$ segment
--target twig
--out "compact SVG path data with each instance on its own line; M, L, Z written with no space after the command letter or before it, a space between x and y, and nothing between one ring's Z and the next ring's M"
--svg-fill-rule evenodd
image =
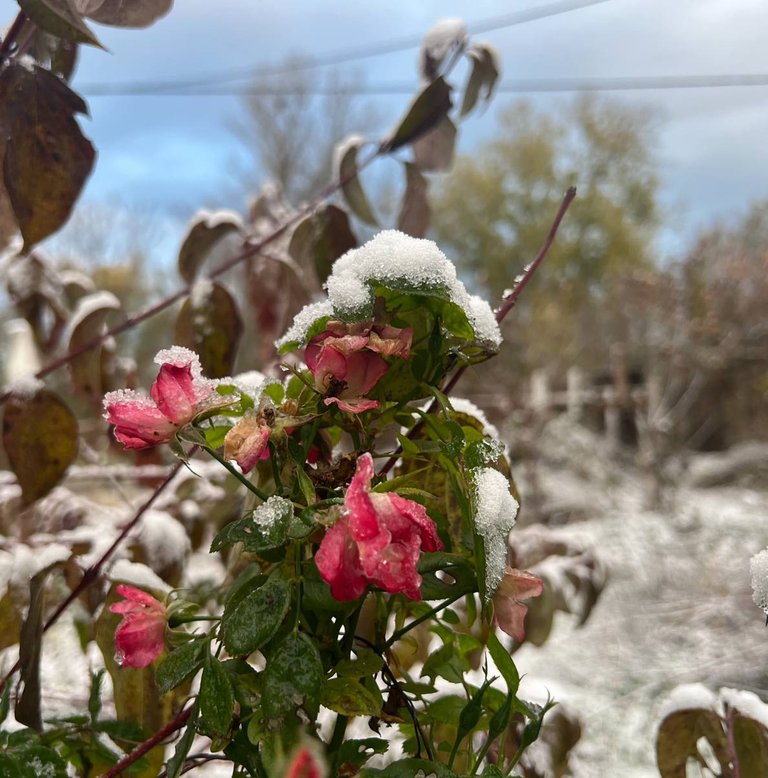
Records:
M102 778L115 778L137 761L154 747L184 726L190 717L195 705L193 705L185 709L182 709L171 721L152 736L143 742L121 760L113 767L102 775Z
M556 214L547 236L535 258L526 268L523 274L510 293L502 299L502 303L495 315L496 321L500 324L515 304L551 248L563 218L576 195L576 187L571 187L567 191ZM440 390L448 396L466 370L466 364L456 370ZM392 468L402 453L402 447L398 446L397 450L390 456L379 471L380 476L386 475ZM410 440L421 432L425 424L424 417L409 431L407 436ZM434 398L427 409L427 414L435 413L440 405Z
M68 607L89 587L100 578L102 568L111 557L123 541L139 522L145 513L169 484L183 464L179 461L170 471L165 479L156 489L153 493L138 509L131 520L126 524L109 547L96 562L85 570L81 579L71 592L59 605L43 625L43 633L53 626ZM0 682L0 695L4 689L12 675L20 668L20 660L17 660Z
M328 186L309 204L300 209L266 236L255 242L247 241L244 249L238 254L222 263L208 274L208 280L214 280L246 260L261 254L264 248L275 241L296 224L315 210L326 200L340 189L379 156L384 153L377 148L367 157L363 159L352 173L333 182ZM120 335L168 308L191 293L192 285L187 285L140 312L131 315L121 323L94 337L75 349L53 360L41 368L34 376L38 380L42 379L113 337ZM0 405L4 404L13 394L10 389L0 394Z

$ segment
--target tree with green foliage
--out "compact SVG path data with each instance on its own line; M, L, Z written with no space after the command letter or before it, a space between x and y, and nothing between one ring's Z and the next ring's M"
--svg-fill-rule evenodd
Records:
M554 209L563 190L575 184L580 191L567 224L548 259L547 271L535 279L537 291L525 300L517 314L516 332L536 332L536 338L510 335L517 357L530 365L546 363L600 360L613 339L620 341L628 326L622 314L622 301L610 294L618 278L627 271L653 267L653 240L658 223L657 178L652 150L653 116L615 103L585 96L574 103L560 117L535 110L529 103L517 102L501 113L499 135L470 157L462 156L434 196L434 231L438 240L492 297L501 293L536 253L541 234L546 231L545 215Z

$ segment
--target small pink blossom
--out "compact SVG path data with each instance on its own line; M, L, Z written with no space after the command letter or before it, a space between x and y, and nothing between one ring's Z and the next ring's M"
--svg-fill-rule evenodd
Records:
M541 595L543 591L543 581L531 573L508 567L497 590L493 595L494 611L495 618L500 628L518 642L522 642L525 637L524 619L528 609L524 601Z
M379 402L365 398L388 369L387 363L381 355L405 358L409 356L412 334L411 328L399 329L388 325L380 326L365 322L349 324L337 321L329 321L324 332L314 337L305 349L305 361L315 379L315 388L325 395L324 404L328 406L335 403L344 412L359 413L379 406Z
M443 547L437 533L435 524L421 505L391 492L377 493L369 491L374 472L372 456L366 452L357 461L357 470L345 494L345 511L339 520L326 533L316 554L316 565L323 579L330 585L332 595L339 601L349 601L359 597L371 583L390 593L402 592L412 599L420 599L421 578L416 568L422 551L436 551Z
M261 460L267 459L269 455L268 445L272 429L256 415L246 415L231 428L227 433L224 440L224 457L228 460L235 460L243 473L248 473Z
M104 397L105 419L114 426L114 435L127 449L144 449L170 440L178 429L189 423L201 410L205 401L214 392L213 384L202 377L199 360L195 353L182 347L175 347L158 353L154 361L161 366L157 378L151 387L149 398L130 390L121 390L109 393Z
M164 637L167 619L165 606L149 594L132 586L121 584L116 587L117 593L125 600L111 605L110 612L122 614L123 618L115 633L115 643L120 665L138 669L144 668L153 662L164 650Z

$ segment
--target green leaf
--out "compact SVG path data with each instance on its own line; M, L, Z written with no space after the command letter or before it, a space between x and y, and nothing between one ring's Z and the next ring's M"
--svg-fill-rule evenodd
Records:
M21 764L21 771L20 775L24 778L39 778L43 776L47 778L67 778L68 775L66 765L57 752L52 749L42 745L28 745L16 752ZM4 772L2 763L0 761L0 774L4 776L11 775Z
M101 709L101 696L103 684L103 680L106 670L102 668L95 673L90 672L91 681L91 685L88 702L88 708L90 720L93 724L98 720Z
M66 221L92 168L95 157L94 146L84 137L75 117L75 113L87 113L86 104L61 79L36 65L30 69L12 62L0 74L0 100L3 106L4 129L7 139L3 168L3 180L18 224L24 240L24 251L58 230Z
M507 685L508 690L511 695L516 695L520 681L520 677L514 661L508 652L503 646L495 634L491 632L488 639L487 646L489 652L494 663L504 679Z
M303 467L299 466L296 471L297 480L303 497L307 505L310 506L314 504L317 500L316 494L313 483L307 474L303 469Z
M346 659L339 662L334 669L338 676L346 676L354 678L360 678L364 676L370 676L376 673L382 668L384 660L380 655L369 649L362 649L357 653L354 661Z
M21 767L17 761L8 754L0 753L0 774L5 778L25 778L21 771Z
M334 261L358 245L356 237L352 231L347 213L337 206L330 204L326 204L300 222L292 234L288 249L290 256L303 268L314 267L320 282L324 283L331 272Z
M416 568L423 578L421 590L423 600L445 599L458 595L477 591L477 582L475 572L471 561L460 555L441 552L423 553Z
M342 191L346 201L352 211L359 219L375 227L379 225L359 180L357 156L364 140L357 136L353 136L341 142L335 152L335 162L334 177L342 182Z
M438 124L448 113L452 105L450 94L451 88L443 78L439 77L426 86L413 102L409 108L405 116L391 137L382 142L381 148L383 152L392 152L405 145L412 142Z
M459 776L443 765L438 763L420 759L409 758L392 763L386 767L377 769L369 768L364 768L361 774L361 778L414 778L422 772L425 778L434 776L436 778L459 778Z
M263 585L247 594L236 602L232 608L228 602L222 618L222 637L226 650L234 656L246 656L262 646L274 635L282 622L289 608L291 597L291 585L279 570L276 570Z
M166 774L167 778L178 778L182 773L186 758L192 746L196 735L197 702L192 711L189 722L182 736L176 744L173 754L166 764Z
M85 43L99 47L104 48L95 35L84 22L74 0L18 0L19 6L36 25L48 32L60 38L79 43Z
M211 552L216 552L237 542L242 542L246 551L258 552L280 547L287 541L290 522L293 517L293 505L290 500L277 496L272 496L264 503L243 518L230 523L220 530L212 541Z
M264 674L264 690L262 705L266 717L271 720L284 719L286 715L301 707L313 722L319 710L321 690L324 678L323 666L317 647L312 639L304 633L290 633L272 646L267 655L267 662Z
M172 6L174 0L131 0L127 2L123 0L82 0L81 8L84 14L99 23L112 26L130 28L143 28L149 26L159 18L168 13Z
M425 236L431 221L431 209L428 197L428 181L413 162L403 162L406 178L406 187L398 218L398 230L414 237L421 238Z
M42 387L30 395L12 394L6 405L3 420L3 444L13 471L20 485L24 503L29 504L48 493L59 482L77 454L78 444L78 430L76 417L56 394Z
M483 99L487 102L491 97L500 73L499 57L496 49L488 44L482 43L472 44L466 54L471 59L472 65L465 89L460 112L462 117L471 112L476 105L482 93Z
M220 284L212 284L205 294L198 295L194 292L183 304L175 324L175 342L193 350L199 355L202 368L205 375L211 378L222 378L232 373L243 326L236 302L230 293Z
M381 704L372 693L361 684L349 677L341 677L326 681L322 688L320 701L323 706L339 714L351 717L356 716L376 716L381 713Z
M215 246L224 238L241 230L241 225L239 219L227 213L219 214L204 213L200 215L192 225L181 246L178 258L178 270L181 277L186 283L191 285L198 274L203 263Z
M197 639L184 644L167 655L158 666L156 673L156 680L159 694L165 694L193 676L203 665L204 658L205 640Z
M235 700L232 685L228 674L219 661L206 652L199 694L199 701L202 729L205 733L214 737L225 737L232 721Z
M369 758L375 754L385 754L389 748L389 742L385 740L377 738L366 738L349 740L342 743L337 752L336 761L340 769L344 766L358 768L367 762Z
M0 698L0 726L4 723L7 718L10 708L10 697L12 685L10 682L6 682L5 687Z

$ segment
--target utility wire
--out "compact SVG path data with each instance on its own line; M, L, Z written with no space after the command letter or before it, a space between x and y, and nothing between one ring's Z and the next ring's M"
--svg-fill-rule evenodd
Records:
M510 79L497 86L495 92L508 94L523 93L619 91L752 87L768 87L768 74L714 74L710 75L680 75L574 78ZM220 86L202 87L194 90L164 91L148 90L141 84L119 86L106 84L81 87L81 93L88 97L117 96L196 97L251 96L267 96L291 94L327 95L340 94L352 96L374 95L412 95L417 86L401 83L354 86L327 86L319 85L310 89L253 85L243 86Z
M133 91L115 91L118 95L131 94L176 94L176 90L206 87L261 77L277 75L352 62L420 47L424 35L412 35L399 38L351 47L297 60L288 64L257 66L246 66L215 71L190 77L170 80L105 84L98 83L78 85L79 92L90 94L106 94L105 89L126 90ZM467 29L472 33L492 31L518 25L604 3L610 0L559 0L546 5L498 16L468 24Z

